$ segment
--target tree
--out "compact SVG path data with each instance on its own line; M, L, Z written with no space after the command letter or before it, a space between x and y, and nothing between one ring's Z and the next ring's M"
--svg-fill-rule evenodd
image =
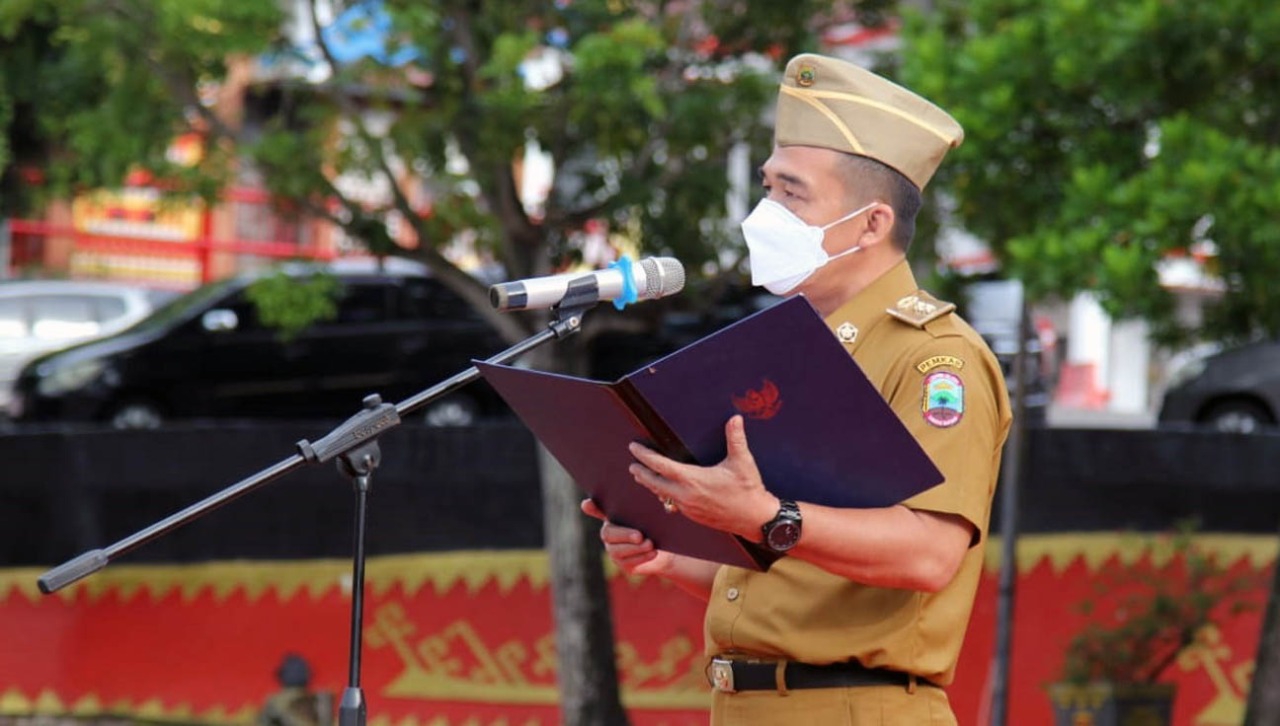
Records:
M972 3L938 2L934 13L906 25L902 73L907 82L955 113L969 136L943 167L935 185L955 197L957 222L990 242L1013 274L1021 277L1035 296L1094 290L1112 316L1148 319L1158 340L1172 343L1194 336L1226 340L1280 334L1280 310L1271 281L1280 270L1280 226L1272 211L1280 197L1280 103L1280 75L1267 60L1268 39L1280 28L1280 10L1244 0L1205 4L1139 0L1100 11L1088 2L1044 3L1033 0L981 0ZM1169 256L1207 253L1226 289L1207 310L1202 328L1193 330L1176 320L1173 295L1160 285L1156 266Z
M648 254L675 254L694 275L686 300L699 300L699 282L736 270L737 232L724 223L730 149L747 148L752 159L763 160L771 137L765 112L772 102L778 64L791 54L814 46L813 29L856 4L871 18L881 18L893 2L699 0L559 0L549 3L482 0L311 1L301 17L289 17L273 4L218 0L15 0L0 4L0 126L11 143L0 146L0 169L16 170L5 150L21 147L46 174L49 193L118 184L129 168L148 168L174 193L197 193L211 200L233 174L255 172L279 198L333 222L375 254L402 254L423 260L514 343L545 324L542 315L498 315L489 306L485 285L450 261L445 246L461 238L499 263L510 278L545 274L575 258L577 233L592 219L630 236ZM545 523L552 563L564 722L613 724L624 720L617 695L609 617L595 531L576 511L577 495L561 470L544 455ZM544 203L526 207L512 169L530 142L549 154L557 174ZM196 169L174 166L163 153L172 137L191 130L204 135L205 159ZM541 367L581 370L586 332L547 350ZM271 58L276 78L245 83L238 71ZM227 112L209 100L227 94L248 100L245 113ZM283 28L309 27L316 43L299 47ZM386 189L379 199L361 199L353 185ZM390 219L407 232L392 235Z
M936 12L906 24L901 73L906 82L953 112L969 138L944 164L933 186L954 198L957 222L987 240L1035 297L1094 290L1111 316L1146 318L1157 340L1172 344L1194 336L1229 341L1280 333L1280 222L1274 213L1280 202L1280 74L1267 55L1271 40L1280 29L1280 8L1247 0L1189 3L1140 0L1101 7L1089 2L1046 3L1033 0L947 0L934 3ZM1160 285L1157 266L1170 255L1206 253L1224 286L1222 297L1207 308L1202 325L1194 330L1176 318L1173 294ZM1275 578L1250 699L1248 723L1277 723L1280 679L1280 578Z
M227 57L250 52L279 35L280 12L269 4L224 3L219 0L159 0L153 3L107 0L64 3L24 0L0 6L0 148L4 211L20 211L76 188L117 187L132 168L156 171L184 188L211 196L228 170L228 153L214 149L200 169L185 169L165 159L169 143L187 126L176 90L191 78L207 81L225 74ZM45 180L40 194L29 185L30 177ZM181 98L194 96L195 83Z

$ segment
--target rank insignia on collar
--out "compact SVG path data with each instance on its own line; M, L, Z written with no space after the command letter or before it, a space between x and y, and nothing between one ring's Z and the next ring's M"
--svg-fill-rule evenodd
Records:
M902 321L922 329L926 323L939 318L949 313L955 309L955 304L941 301L922 290L899 299L892 307L885 309L888 314Z
M858 327L847 321L841 324L835 331L837 336L842 343L851 344L856 341L859 332Z

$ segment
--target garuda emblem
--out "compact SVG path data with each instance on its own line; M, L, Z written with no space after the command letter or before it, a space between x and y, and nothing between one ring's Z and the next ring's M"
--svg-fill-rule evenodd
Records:
M770 379L764 379L761 386L758 390L749 390L742 396L732 395L732 401L735 409L749 418L761 420L767 420L776 415L782 406L782 399L778 387Z

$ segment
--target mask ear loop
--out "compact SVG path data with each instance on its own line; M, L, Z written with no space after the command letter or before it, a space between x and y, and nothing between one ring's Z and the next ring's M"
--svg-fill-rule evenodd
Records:
M881 202L877 200L870 203L861 208L858 209L853 212L822 227L821 228L824 232L830 228L849 220L869 210Z
M867 205L827 225L821 228L824 232L831 227L853 218L869 210L881 202L877 201L873 201ZM863 249L862 245L855 245L854 247L832 255L828 255L828 262L857 252Z
M854 247L835 254L828 257L828 262L860 251L863 249L862 245L855 245Z

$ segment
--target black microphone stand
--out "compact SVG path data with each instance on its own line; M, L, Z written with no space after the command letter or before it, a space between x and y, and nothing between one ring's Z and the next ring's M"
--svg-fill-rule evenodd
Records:
M384 403L376 393L365 397L362 410L313 443L303 439L296 444L298 453L105 548L90 550L42 574L37 581L40 591L48 595L105 567L112 561L306 464L317 464L336 459L339 471L352 481L355 494L352 604L351 608L349 678L339 706L339 726L365 726L367 705L360 684L365 563L365 537L367 504L373 473L382 459L377 437L399 424L404 415L475 380L480 372L473 366L397 404ZM580 331L584 312L598 302L599 297L593 277L589 276L570 282L563 300L554 309L554 318L546 329L485 361L489 363L505 363L553 339L561 339Z

